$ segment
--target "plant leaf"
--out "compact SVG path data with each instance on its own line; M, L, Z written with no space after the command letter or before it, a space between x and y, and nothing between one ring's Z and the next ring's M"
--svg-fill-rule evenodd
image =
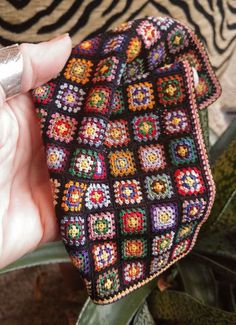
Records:
M132 322L133 325L155 325L154 319L153 318L148 308L147 302L145 301L139 308Z
M208 152L210 148L209 135L208 117L208 110L206 109L204 110L200 110L198 111L201 127L202 129L202 133L204 141L207 150Z
M149 308L151 313L157 324L158 324L158 320L167 321L173 321L177 322L182 325L203 325L201 324L208 325L216 324L218 325L225 324L229 325L230 324L234 325L236 322L236 313L232 313L210 306L206 305L202 303L198 300L186 293L171 290L167 290L161 293L156 290L154 290L148 299Z
M211 258L198 253L192 251L191 254L200 261L205 264L212 267L213 270L223 275L225 278L226 279L233 282L236 282L236 270L230 268L215 260Z
M224 152L229 146L232 141L236 139L236 119L234 119L226 130L219 138L216 143L212 146L210 150L210 154L209 158L212 165L216 163L216 162Z
M132 319L137 311L151 291L156 285L156 278L154 280L137 290L136 290L120 300L111 304L105 305L95 305L89 297L81 312L78 319L76 324L81 325L111 325L124 325L128 324Z
M218 306L218 295L217 284L213 273L211 268L196 260L193 256L189 255L184 258L177 263L177 267L183 283L186 292L203 303L214 306Z
M236 235L236 225L235 228L233 228L229 231L211 233L206 237L202 238L198 241L197 242L193 250L193 252L197 252L201 254L219 257L226 258L235 262L236 262L236 243L235 239Z
M28 267L33 267L33 266L49 264L56 263L63 263L71 261L61 241L56 241L58 242L54 242L43 245L39 248L32 252L27 254L15 262L0 270L0 274Z
M210 152L211 161L213 165L212 170L213 176L216 186L216 193L215 202L210 216L206 222L203 226L200 235L201 237L205 235L205 232L209 230L212 227L210 230L214 231L216 230L218 218L225 206L228 201L232 195L236 188L236 154L235 156L236 148L236 120L232 122L227 130L212 148ZM227 227L230 229L231 225L236 223L236 217L235 210L230 212L230 217L225 218L224 229ZM214 224L214 227L211 225Z

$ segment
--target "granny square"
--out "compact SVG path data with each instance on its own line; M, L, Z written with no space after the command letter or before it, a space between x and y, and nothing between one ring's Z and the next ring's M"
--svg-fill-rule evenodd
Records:
M89 150L81 148L78 149L74 151L70 165L69 172L73 175L84 178L90 178L94 175L97 164L98 154L96 151Z
M108 155L110 166L111 174L116 177L121 176L126 176L135 174L136 170L133 154L131 151L127 150L124 150L120 151L110 152L109 157Z
M129 108L132 111L141 110L152 109L154 105L153 87L151 83L147 82L143 82L145 83L139 83L131 85L127 87L127 94L128 98Z
M134 137L135 140L139 142L146 142L149 140L153 139L157 140L160 134L159 120L157 115L150 113L149 114L145 114L134 118L132 121Z
M47 136L50 138L60 142L70 143L74 138L76 127L78 123L75 118L73 118L58 113L54 113L51 117L48 128L47 132Z
M188 137L183 137L185 138L180 138L173 140L170 141L170 152L172 163L175 165L182 165L187 163L195 162L197 158L195 146L195 144L192 138Z
M147 253L147 243L145 239L127 239L122 242L122 257L124 260L129 259L145 257Z
M162 203L164 204L160 204L151 206L151 216L152 228L153 232L169 229L174 229L177 223L178 219L178 214L177 205L173 203L166 204Z
M123 235L142 234L146 232L147 228L147 216L145 210L142 208L132 208L130 209L124 209L119 212L119 218L120 223L121 231Z
M115 228L115 217L114 213L110 212L104 212L100 213L90 214L88 218L88 226L90 237L91 240L102 239L112 238L116 235Z
M70 59L67 65L65 70L64 75L67 80L70 80L83 85L89 82L90 77L93 64L91 60L82 59L78 58L74 58Z
M61 232L63 241L67 244L71 246L75 245L76 246L82 246L84 245L86 241L85 234L85 228L84 226L85 222L83 218L78 216L69 216L71 217L66 217L62 218L61 223Z
M152 175L153 176L147 176L145 179L145 183L146 193L149 200L171 198L174 194L172 183L170 176L167 174L157 174L156 176Z
M60 85L59 90L57 91L55 103L58 108L69 112L76 113L81 110L82 105L84 100L84 97L85 93L83 89L69 83L65 82L64 83Z
M54 205L62 240L73 263L82 279L93 302L97 304L108 304L118 300L151 281L189 253L194 246L203 223L207 220L214 202L215 189L201 128L199 111L206 108L218 98L222 91L203 45L194 32L187 26L169 17L146 17L126 22L113 29L89 38L74 47L68 60L59 75L32 91L32 95L44 145ZM197 71L198 83L194 79Z
M117 260L117 248L116 243L115 243L111 241L109 242L105 242L98 244L94 244L92 250L92 252L94 260L94 266L96 271L99 271L108 267L114 264Z
M93 87L90 91L87 100L86 99L85 110L87 112L95 112L99 113L104 114L108 111L109 108L108 107L111 95L111 91L108 87L104 86L95 86L97 87Z
M64 170L68 160L69 151L65 148L54 144L48 144L46 147L46 152L48 169L51 171L57 172L61 172Z
M130 137L128 129L128 122L125 120L122 119L118 120L110 121L107 126L104 144L108 147L112 147L125 146L129 143L130 139Z
M165 156L164 149L163 145L159 144L156 145L142 146L139 149L139 157L142 168L145 172L151 171L155 171L166 168L166 161Z

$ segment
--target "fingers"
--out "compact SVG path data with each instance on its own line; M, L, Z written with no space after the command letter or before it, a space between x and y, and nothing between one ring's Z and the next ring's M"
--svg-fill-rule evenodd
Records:
M57 75L61 71L65 64L70 54L71 50L71 40L68 34L65 34L47 42L43 42L38 44L32 44L24 43L20 45L23 57L24 67L22 78L22 92L26 92L31 89L36 87L46 82Z

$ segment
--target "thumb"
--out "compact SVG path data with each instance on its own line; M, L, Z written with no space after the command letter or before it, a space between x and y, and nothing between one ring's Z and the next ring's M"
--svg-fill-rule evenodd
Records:
M61 71L65 64L71 52L71 40L68 33L48 41L37 44L32 44L24 43L19 46L21 50L23 58L23 71L21 83L21 88L22 92L26 92L46 82L54 77Z

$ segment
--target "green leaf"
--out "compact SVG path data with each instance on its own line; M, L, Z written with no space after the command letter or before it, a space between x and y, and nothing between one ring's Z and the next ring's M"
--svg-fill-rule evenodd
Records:
M235 242L236 234L236 224L234 229L233 227L230 231L218 232L212 233L198 241L197 242L192 252L196 252L207 255L219 257L226 258L235 262L236 262L236 240Z
M118 301L110 304L104 305L95 305L89 297L81 312L78 319L76 324L81 325L111 325L124 325L129 324L139 308L141 306L156 284L156 279L146 285L137 290L136 290Z
M220 325L224 324L231 325L229 324L235 325L236 321L236 313L231 313L202 303L198 300L186 293L176 291L168 290L161 292L154 290L148 299L149 308L151 313L157 324L158 324L158 320L167 321L177 322L182 325L203 325Z
M206 256L192 251L191 253L192 255L193 256L206 265L210 266L210 267L223 276L228 280L234 282L236 282L236 270L224 265L221 261L214 260L212 257L208 257Z
M206 231L208 231L214 223L214 228L212 228L212 232L216 230L215 226L217 225L218 218L221 214L226 204L230 199L234 192L236 187L236 154L235 156L236 148L236 120L231 123L229 128L212 148L210 152L211 162L213 165L212 170L213 176L216 186L216 195L214 205L209 218L203 226L201 231L200 236L204 236ZM231 225L236 223L236 214L234 208L230 213L230 217L225 217L224 230L226 227L230 229Z
M0 274L28 267L33 267L33 266L49 264L56 263L63 263L71 261L68 255L62 242L58 241L59 242L54 242L43 245L39 248L32 252L27 254L15 262L4 268L0 270Z
M154 319L153 318L148 308L147 302L145 301L140 307L137 312L132 322L133 325L155 325Z
M211 269L206 265L200 262L190 255L188 255L177 263L177 267L183 283L185 291L189 294L203 303L214 306L218 306L218 297L217 284L213 273Z
M233 141L234 140L236 139L236 119L234 119L226 130L219 138L217 142L212 146L210 150L210 154L209 158L212 165L216 163L216 162Z
M202 133L204 141L207 150L208 152L210 148L209 135L208 118L208 113L207 109L203 110L198 111L200 122L202 130Z

